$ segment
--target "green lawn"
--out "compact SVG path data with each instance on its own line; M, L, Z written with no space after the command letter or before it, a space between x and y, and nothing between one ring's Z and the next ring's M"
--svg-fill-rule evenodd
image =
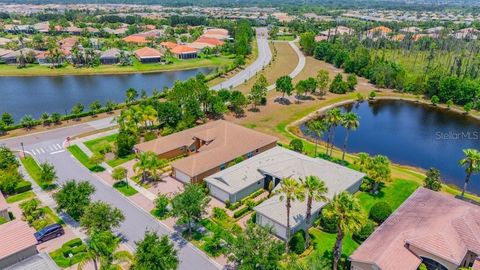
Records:
M29 156L26 157L21 159L21 161L28 173L32 178L42 189L47 190L51 189L55 187L55 185L53 184L42 183L40 177L41 179L41 170L35 159Z
M126 196L130 196L134 195L139 192L138 191L130 186L131 185L127 185L127 183L123 181L121 181L116 183L112 186Z
M100 172L106 170L102 166L98 166L94 165L89 162L89 157L76 145L72 145L67 148L70 153L82 164L91 171L94 172Z
M180 70L191 69L203 67L212 67L227 66L233 64L234 58L230 56L223 56L204 58L200 58L188 60L180 60L170 64L161 64L157 63L147 64L143 64L134 58L133 59L133 66L105 65L101 65L96 67L86 68L76 68L70 65L68 65L58 68L53 69L49 67L36 64L28 64L26 68L18 69L16 65L0 65L0 75L13 76L33 76L46 75L50 76L59 75L77 75L100 74L115 74L128 73L151 72L156 72Z
M35 197L35 194L32 190L21 193L10 196L9 195L6 199L7 203L13 203L27 199L29 199Z
M317 269L331 269L332 256L332 252L336 239L336 233L327 233L315 228L311 228L309 232L312 238L312 242L314 247L314 251L308 256L302 259L312 260L310 259L316 260L316 264L319 268ZM343 241L342 256L342 262L345 262L348 257L358 248L359 244L352 239L351 235L346 235Z
M47 221L49 225L52 224L56 223L60 224L64 224L64 222L52 209L47 206L46 206L42 208L42 209L45 215L44 217Z
M293 41L295 39L295 35L277 35L275 38L275 40L286 41Z
M393 211L398 208L419 186L417 182L401 179L394 179L391 183L387 183L385 187L383 187L377 195L373 195L369 193L365 192L359 192L355 195L360 201L362 208L368 213L371 208L376 202L383 201L387 202L392 208Z
M86 246L80 238L76 238L69 241L62 245L62 247L50 253L49 252L50 257L54 260L57 265L62 268L66 268L76 264L80 262L86 255Z
M117 136L117 134L114 134L110 135L98 138L88 141L84 142L84 145L90 150L94 153L99 153L101 149L105 144L109 144L112 148L113 149ZM121 158L119 157L114 159L108 160L106 162L109 166L114 167L118 166L135 158L135 154L131 154L129 155Z

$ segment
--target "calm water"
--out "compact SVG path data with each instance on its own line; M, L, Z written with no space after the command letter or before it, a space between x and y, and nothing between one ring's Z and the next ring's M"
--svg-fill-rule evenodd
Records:
M388 156L391 160L397 163L426 168L434 167L439 169L445 182L451 183L462 187L465 174L462 168L458 165L458 161L463 157L462 149L471 148L480 149L480 122L468 117L455 113L442 110L432 107L404 101L379 101L372 103L365 102L341 107L345 111L352 111L360 115L360 128L350 134L347 152L366 152L372 154L380 154ZM472 178L468 188L472 192L480 194L480 176L476 175ZM335 143L336 147L342 147L345 134L345 128L337 128ZM300 127L304 133L306 129L304 125Z
M109 100L120 102L124 101L126 88L134 87L139 93L143 89L150 95L154 89L162 90L164 86L169 87L177 80L185 80L196 75L199 71L205 74L211 73L212 68L200 68L188 70L156 73L111 75L73 76L49 76L27 77L0 77L0 113L4 112L8 112L14 116L16 121L26 114L30 114L37 119L44 112L52 113L56 112L64 114L65 110L70 111L74 104L81 103L85 105L86 110L91 102L98 100L104 103Z

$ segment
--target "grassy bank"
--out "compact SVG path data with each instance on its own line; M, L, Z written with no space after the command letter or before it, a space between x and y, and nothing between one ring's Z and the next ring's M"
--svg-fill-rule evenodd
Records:
M182 70L204 67L209 67L226 66L233 63L233 58L229 56L219 56L221 57L204 58L200 58L188 60L178 60L171 64L160 64L156 63L152 64L141 64L138 60L134 60L132 66L106 65L101 65L97 67L87 68L76 68L70 65L58 68L52 68L36 64L29 64L26 68L18 69L16 65L0 65L0 76L47 76L70 75L87 75L110 74L146 73L151 72L156 72Z
M72 145L67 148L70 153L83 165L91 171L94 172L100 172L106 170L102 166L91 164L88 155L81 150L77 145Z

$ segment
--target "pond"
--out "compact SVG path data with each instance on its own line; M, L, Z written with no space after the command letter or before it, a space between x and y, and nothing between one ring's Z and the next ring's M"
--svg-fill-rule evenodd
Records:
M458 161L463 157L462 149L471 148L480 149L480 121L457 113L413 102L392 100L381 100L374 102L365 102L346 105L340 108L344 111L352 111L360 116L360 127L355 131L351 132L347 148L347 152L366 152L372 155L379 154L388 156L393 162L427 169L433 167L439 169L444 182L459 186L463 186L465 171L458 165ZM468 189L472 193L480 194L480 175L475 175L470 182ZM336 147L342 147L345 135L345 128L337 128L335 143ZM305 135L307 129L304 123L300 128Z
M25 115L31 115L37 119L43 112L52 113L56 112L63 114L67 111L69 112L76 103L84 104L87 110L89 104L97 99L103 104L109 100L116 102L123 102L125 99L125 91L131 87L135 88L139 93L143 89L150 95L154 89L162 90L165 87L171 87L176 80L185 80L196 75L200 72L207 74L214 70L211 68L199 68L187 70L162 72L158 73L144 73L128 74L106 75L87 75L53 76L15 77L0 77L0 113L7 112L13 115L16 121Z

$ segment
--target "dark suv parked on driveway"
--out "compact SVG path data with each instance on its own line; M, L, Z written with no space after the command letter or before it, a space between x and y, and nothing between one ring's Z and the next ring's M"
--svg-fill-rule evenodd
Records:
M48 226L47 226L41 230L35 233L34 235L38 243L46 242L47 241L60 236L64 235L64 231L63 227L59 224L53 224Z

